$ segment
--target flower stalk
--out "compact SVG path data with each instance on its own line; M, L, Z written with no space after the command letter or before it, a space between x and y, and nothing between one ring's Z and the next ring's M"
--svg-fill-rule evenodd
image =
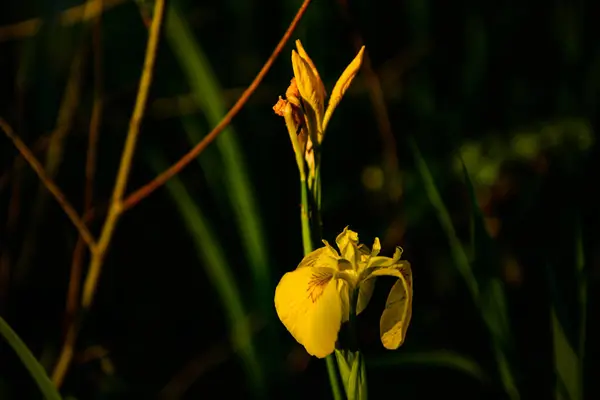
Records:
M380 323L381 339L385 348L396 349L403 343L412 311L412 274L409 262L401 260L402 250L398 247L392 258L379 256L381 246L377 237L371 249L358 242L358 234L347 227L335 238L338 250L322 239L324 246L314 249L316 238L321 238L321 224L320 211L321 197L320 176L321 146L327 126L335 109L359 70L362 62L364 46L346 68L335 85L326 108L325 103L326 92L317 69L300 42L296 41L297 50L292 50L292 63L294 74L284 99L280 97L273 110L284 118L298 167L301 189L301 218L304 258L295 270L285 274L278 285L275 294L275 305L279 318L296 340L303 345L309 354L325 359L335 400L341 399L337 369L347 398L353 400L367 400L367 384L364 358L358 349L355 324L356 316L365 309L372 295L375 278L382 275L392 276L398 279L390 292ZM349 347L345 350L337 339L343 323L347 323Z

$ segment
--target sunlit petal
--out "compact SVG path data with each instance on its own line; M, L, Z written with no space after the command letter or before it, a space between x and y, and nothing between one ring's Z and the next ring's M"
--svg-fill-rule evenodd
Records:
M383 346L389 349L397 349L404 341L412 313L412 300L413 296L412 279L412 274L410 264L406 261L402 261L393 268L379 268L374 270L371 276L390 276L397 277L398 281L393 286L388 296L385 309L380 320L380 333Z
M364 51L364 45L357 55L344 71L336 83L330 97L328 106L323 121L323 130L325 130L333 112L338 105L341 99L352 82L361 67Z
M335 249L329 245L324 241L327 245L325 247L319 248L306 255L300 263L297 268L314 267L324 267L333 269L337 269L339 255Z
M299 54L309 65L314 75L317 79L319 83L316 88L319 97L323 106L325 101L326 91L319 74L317 69L315 65L303 47L300 40L296 40L296 44L297 50ZM322 109L321 114L322 116Z
M374 257L378 255L381 249L381 246L379 238L376 237L374 241L374 242L371 253L371 257Z
M341 257L351 262L354 268L356 268L359 261L360 255L358 248L358 234L347 227L345 227L342 233L337 236L336 241L338 248L340 249Z
M342 301L339 294L337 281L334 277L335 270L327 268L299 268L284 275L276 288L275 297L275 305L278 316L284 325L296 340L303 345L308 353L317 357L322 358L332 353L334 350L342 320Z
M317 127L320 127L320 122L323 116L324 100L320 91L322 84L319 78L314 73L311 67L306 60L302 57L294 50L292 50L292 64L297 86L301 96L305 103L305 106L311 107L316 119Z
M366 268L371 269L373 268L390 267L401 262L402 249L399 247L397 247L394 254L392 258L388 257L380 256L371 256L368 261Z

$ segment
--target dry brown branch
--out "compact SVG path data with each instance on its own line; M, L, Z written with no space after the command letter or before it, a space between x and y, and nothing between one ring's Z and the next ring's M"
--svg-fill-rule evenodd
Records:
M304 14L311 0L305 0L302 4L288 28L271 55L265 63L255 78L233 106L214 129L200 142L191 150L178 161L150 182L126 197L123 203L124 209L129 209L138 203L157 189L178 173L198 156L229 124L246 103L262 81L264 77L270 69L275 60L281 52Z
M154 71L154 67L164 12L165 0L156 0L154 8L152 23L150 28L143 69L133 113L131 117L126 140L108 212L97 246L92 253L87 276L85 281L81 304L84 311L88 310L92 303L96 290L101 270L106 253L111 241L113 233L120 216L123 212L122 199L128 179L141 124ZM70 326L57 363L52 375L52 379L56 386L60 388L73 357L74 348L79 331L79 324L74 323Z
M27 146L13 131L10 125L4 119L0 118L0 127L13 142L16 148L36 173L46 188L50 191L69 218L75 226L81 236L92 251L96 248L96 244L92 235L86 225L79 216L74 208L69 202L66 197L58 187L46 174L42 166Z

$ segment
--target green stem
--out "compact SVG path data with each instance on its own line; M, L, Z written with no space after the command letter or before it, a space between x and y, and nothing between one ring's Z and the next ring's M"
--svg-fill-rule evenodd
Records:
M301 172L300 182L301 186L301 219L302 235L304 254L306 255L312 252L312 243L310 226L309 215L307 185L305 178Z
M332 355L327 356L326 359L327 370L331 388L332 390L333 398L336 400L342 400L342 395L337 374L337 368L333 353Z
M36 382L40 390L47 400L61 400L62 398L54 385L47 375L44 369L36 359L26 345L13 330L4 319L0 315L0 335L4 337L8 343L13 349L32 377Z

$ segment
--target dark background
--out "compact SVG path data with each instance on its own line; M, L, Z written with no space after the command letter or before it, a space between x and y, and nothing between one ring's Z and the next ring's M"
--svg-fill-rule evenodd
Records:
M597 290L599 274L598 147L595 140L600 90L600 42L596 8L593 1L444 1L406 0L395 2L314 0L292 38L299 38L318 68L328 93L363 41L370 58L334 114L324 142L322 175L324 238L330 241L348 224L368 246L378 235L388 256L398 244L414 267L414 313L404 346L393 352L382 349L377 324L392 282L381 278L370 306L359 319L360 342L367 358L370 398L508 398L501 381L495 351L505 354L521 398L561 398L561 371L572 371L584 381L585 393L575 398L597 398ZM79 399L153 398L170 393L172 398L331 398L324 361L309 357L278 320L272 302L276 282L301 260L298 174L283 119L271 111L279 96L284 94L292 74L289 43L249 102L222 136L176 178L191 198L172 186L161 188L122 217L106 259L93 308L83 324L74 360L60 393ZM122 2L103 13L99 28L94 21L69 23L56 16L79 3L72 0L27 0L0 4L0 113L43 163L48 157L46 144L60 126L68 126L55 179L79 212L83 211L84 169L96 75L100 70L103 108L93 204L101 209L110 197L142 69L151 1ZM198 1L168 1L178 9L197 47L188 48L166 23L163 31L152 86L128 188L130 194L188 151L212 127L252 80L290 23L301 1L250 0ZM6 137L0 139L0 312L49 372L53 368L64 334L65 302L77 232ZM250 316L261 381L253 379L230 342L232 304L223 300L214 272L228 270L245 314ZM457 248L442 225L418 162L424 162L431 173L485 299L476 305L452 255ZM0 340L0 398L40 398L39 391L10 347ZM58 118L73 71L80 73L79 93L64 121ZM469 173L486 230L472 230L477 225L460 156ZM506 310L510 324L495 341L485 321L494 320L498 309ZM15 38L13 24L34 18L44 19L38 33ZM209 266L205 255L221 251L226 262ZM200 76L206 72L218 91L215 97ZM553 328L551 310L555 310L565 335ZM98 235L104 214L90 224ZM501 297L492 293L492 281L501 283ZM247 212L259 221L248 229ZM95 28L101 31L101 44L93 41ZM186 74L185 62L200 71ZM79 54L82 66L72 68ZM391 130L380 129L387 119ZM100 69L93 65L100 53Z

